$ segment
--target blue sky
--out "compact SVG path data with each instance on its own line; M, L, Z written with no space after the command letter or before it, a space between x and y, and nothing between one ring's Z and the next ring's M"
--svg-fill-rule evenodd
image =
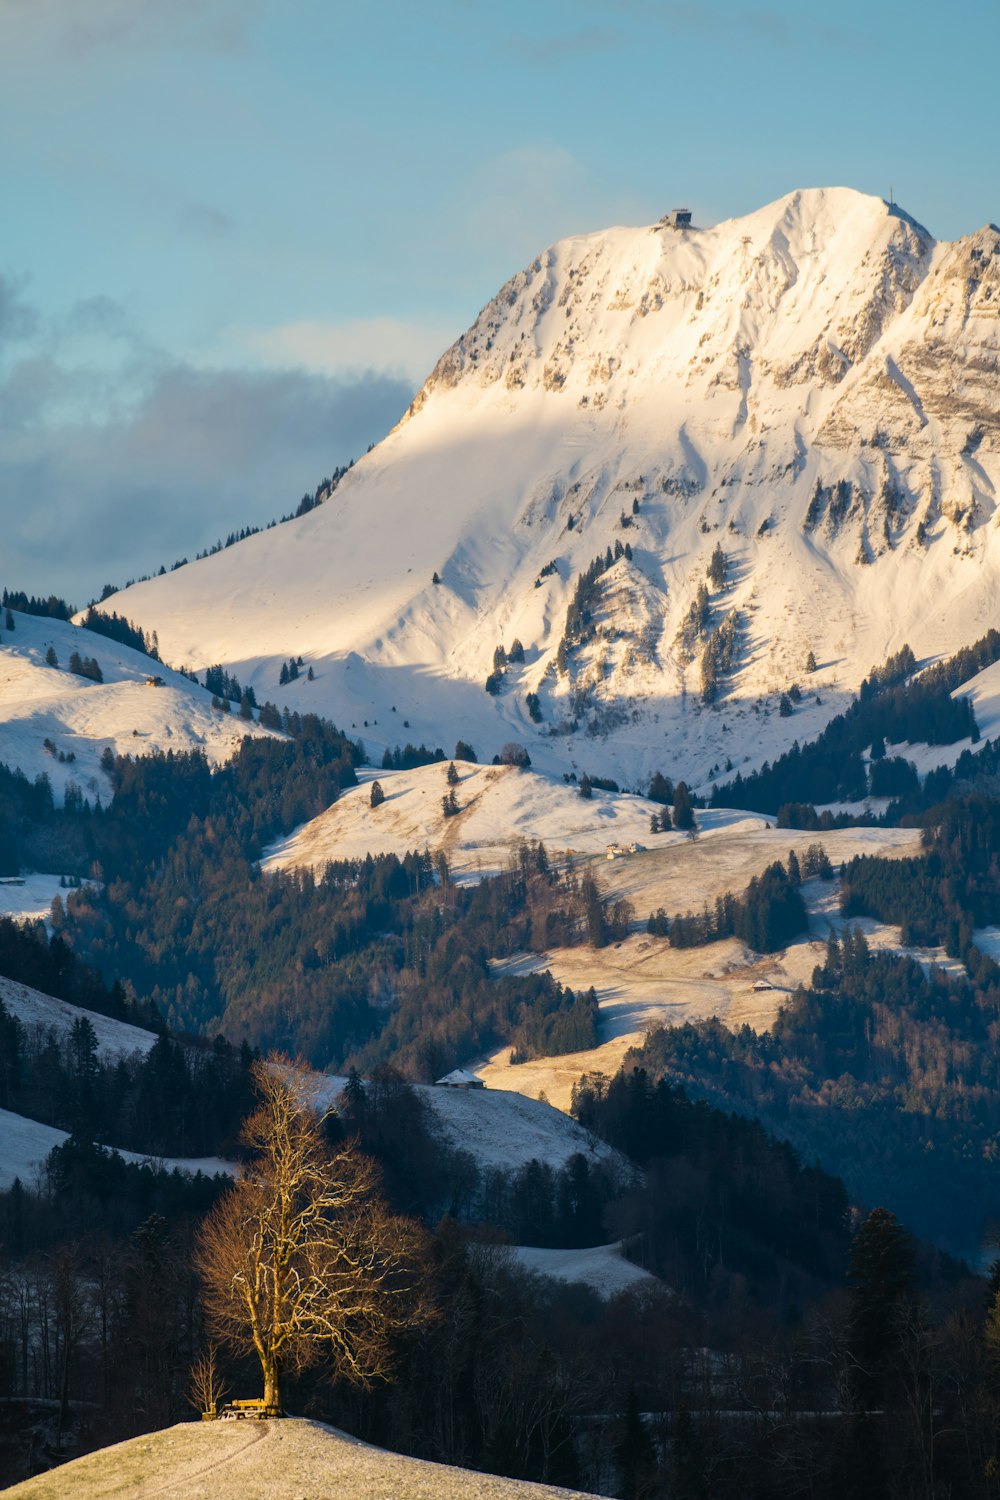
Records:
M995 101L1000 9L995 0L823 5L686 0L510 0L503 6L471 0L360 0L0 0L0 528L0 583L85 598L112 582L193 552L234 527L284 511L336 465L386 432L436 357L505 279L556 237L613 223L645 223L680 201L704 224L745 212L797 186L841 183L895 198L940 238L953 238L1000 217Z

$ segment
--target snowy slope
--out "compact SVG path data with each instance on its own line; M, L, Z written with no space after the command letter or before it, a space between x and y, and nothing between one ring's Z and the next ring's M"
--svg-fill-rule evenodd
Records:
M655 1280L650 1273L626 1260L618 1242L586 1249L551 1249L521 1246L511 1247L521 1267L559 1280L583 1283L606 1298L614 1296L639 1282Z
M31 781L44 772L49 777L58 800L72 781L89 800L109 798L109 781L100 768L100 756L107 746L121 756L201 748L214 764L229 759L246 733L269 733L233 714L222 714L211 708L211 693L133 649L65 622L14 612L15 630L0 629L0 764L21 769ZM72 652L98 660L105 681L99 684L67 670ZM45 664L48 648L53 647L60 665L54 668ZM160 688L144 685L151 674L163 678Z
M563 1167L573 1154L583 1153L595 1160L616 1164L625 1172L632 1170L623 1156L549 1103L499 1088L467 1091L432 1085L413 1085L429 1108L445 1141L451 1147L469 1152L481 1169L500 1168L515 1170L534 1159L546 1162L555 1169ZM348 1080L329 1074L317 1096L318 1103L334 1106Z
M157 1040L154 1033L125 1022L81 1008L0 975L0 999L8 1011L14 1015L30 1030L35 1028L54 1029L61 1037L69 1034L75 1021L82 1017L87 1019L93 1028L97 1041L98 1055L107 1059L138 1052L147 1053Z
M66 1132L5 1110L0 1110L0 1190L9 1188L17 1176L29 1186L52 1149L69 1138ZM175 1169L193 1175L199 1171L208 1176L219 1174L233 1175L235 1169L232 1163L216 1157L198 1158L160 1158L123 1150L118 1152L126 1161L137 1163L149 1162L171 1171Z
M683 833L650 836L650 815L663 809L639 796L594 791L591 800L581 798L576 788L549 776L511 767L476 767L460 762L455 764L460 780L455 789L460 813L446 818L441 799L449 791L445 765L437 764L408 771L361 773L359 787L346 790L334 805L267 851L263 863L270 870L302 865L319 870L329 861L381 853L444 849L453 875L470 880L498 872L510 858L511 846L517 839L541 840L552 856L570 851L576 855L605 856L608 843L671 846L686 842ZM703 835L762 828L766 820L755 814L713 808L698 814ZM386 798L376 809L370 806L370 784L377 776Z
M136 1496L171 1495L191 1500L328 1500L476 1500L571 1500L577 1492L429 1463L372 1447L320 1423L296 1418L267 1422L189 1422L105 1448L7 1490L8 1500L132 1500Z
M800 191L714 229L616 228L559 242L512 279L440 361L402 424L346 477L328 502L302 518L131 590L110 605L158 632L168 658L200 667L222 660L266 698L327 713L375 751L407 739L445 745L459 733L488 758L509 737L527 743L536 766L610 772L634 784L657 767L704 783L716 765L752 766L816 732L871 666L908 639L918 656L934 656L973 639L995 620L1000 599L996 497L1000 473L1000 419L995 398L1000 361L1000 232L990 226L954 244L941 243L884 201L841 188ZM557 660L568 604L580 573L618 541L633 549L598 580L590 638ZM735 659L714 708L699 704L705 634L737 611ZM729 555L729 572L699 633L683 627L716 543ZM526 647L495 699L482 690L497 644ZM313 665L316 679L277 688L281 661L294 653ZM778 720L775 695L798 679L805 699L791 719ZM530 721L526 692L538 693L542 723ZM810 649L820 670L803 680Z

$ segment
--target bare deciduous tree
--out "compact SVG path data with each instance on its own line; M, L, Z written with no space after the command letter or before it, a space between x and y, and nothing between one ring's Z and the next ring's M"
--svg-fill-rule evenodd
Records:
M212 1342L205 1351L192 1363L189 1373L188 1400L196 1409L205 1414L216 1414L227 1389L218 1369L217 1360L217 1348Z
M391 1215L379 1195L377 1167L348 1143L331 1150L324 1138L316 1077L274 1057L253 1069L261 1106L244 1124L243 1139L256 1155L231 1190L215 1207L202 1226L197 1256L208 1315L215 1332L236 1351L255 1352L261 1361L266 1408L280 1410L282 1371L329 1359L338 1375L365 1384L388 1374L392 1334L429 1316L417 1293L421 1246L418 1226Z

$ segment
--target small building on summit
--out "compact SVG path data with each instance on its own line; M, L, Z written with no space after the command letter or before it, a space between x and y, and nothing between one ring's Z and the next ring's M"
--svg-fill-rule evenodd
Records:
M692 211L687 208L676 208L671 210L660 219L659 223L660 227L681 228L691 227Z
M456 1069L436 1081L436 1086L465 1090L482 1089L486 1087L485 1083L475 1074L463 1069Z

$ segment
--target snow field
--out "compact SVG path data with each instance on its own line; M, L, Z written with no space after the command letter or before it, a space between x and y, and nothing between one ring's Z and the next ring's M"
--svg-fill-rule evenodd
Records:
M0 976L0 999L8 1010L18 1017L29 1031L37 1027L48 1029L53 1028L62 1036L68 1035L75 1021L82 1017L88 1019L95 1031L99 1056L111 1058L136 1052L147 1053L156 1041L154 1033L125 1022L87 1010Z

